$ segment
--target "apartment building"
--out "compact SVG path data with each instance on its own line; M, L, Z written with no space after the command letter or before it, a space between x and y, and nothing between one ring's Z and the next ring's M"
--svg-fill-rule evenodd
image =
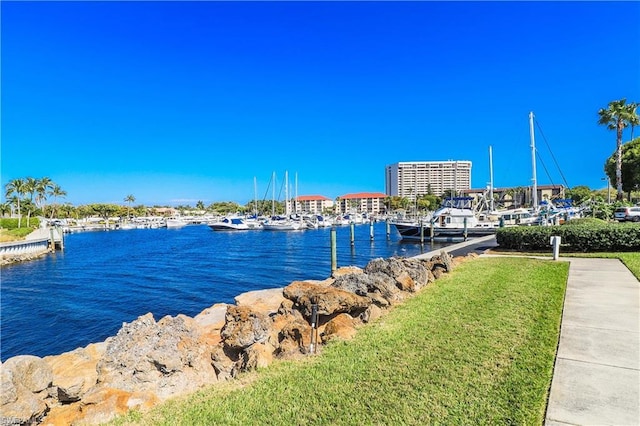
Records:
M471 188L471 161L423 161L421 162L400 162L386 166L385 179L386 195L393 196L405 197L412 201L418 196L430 193L439 196L443 194L448 190L452 190L458 193Z
M375 193L363 192L343 195L337 198L336 213L346 214L350 212L376 214L383 213L385 210L384 202L386 195L382 193Z
M300 196L296 199L291 200L294 207L290 210L299 213L304 213L321 214L326 211L334 209L334 201L324 196L318 195L307 195L305 196Z

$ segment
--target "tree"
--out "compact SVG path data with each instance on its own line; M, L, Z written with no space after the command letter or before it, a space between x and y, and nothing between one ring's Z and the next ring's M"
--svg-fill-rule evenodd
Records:
M623 184L623 191L628 193L628 199L631 200L631 192L640 188L640 137L623 145L621 151L621 172ZM607 159L604 166L604 171L610 180L616 174L617 150Z
M27 228L30 224L30 219L31 213L33 209L38 207L37 197L36 194L39 188L39 181L32 177L27 177L25 181L26 183L26 192L29 196L28 201L30 203L23 202L23 207L27 207ZM36 196L36 202L34 205L34 196Z
M62 190L62 189L59 185L52 183L49 193L49 195L50 195L54 197L54 203L55 205L58 197L62 198L66 197L67 193L66 191ZM53 218L55 211L54 205L52 204L51 214L51 218Z
M592 196L592 190L587 186L582 185L580 186L576 186L573 188L566 191L566 196L572 199L575 205L580 205L586 201L590 200Z
M20 200L26 193L27 189L26 180L19 178L12 180L5 185L5 194L7 199L12 197L14 194L16 197L16 205L18 217L18 228L22 227L21 226L21 209Z
M202 202L201 200L196 203L196 209L201 210L205 210L205 206L203 200Z
M632 123L637 123L637 114L635 104L626 104L626 99L622 99L617 101L613 101L609 103L607 109L600 109L598 112L599 117L598 124L606 126L610 130L616 130L616 158L615 179L617 192L616 199L620 202L623 198L622 160L622 140L624 128Z
M130 194L125 197L124 201L129 204L128 208L127 209L127 218L129 218L130 214L130 210L131 204L135 202L136 199L135 199L134 195Z

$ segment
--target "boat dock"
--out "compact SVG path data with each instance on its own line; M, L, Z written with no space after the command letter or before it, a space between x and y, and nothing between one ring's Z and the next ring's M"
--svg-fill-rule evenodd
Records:
M26 236L24 240L0 243L0 259L2 264L11 263L17 261L35 257L51 251L60 250L64 250L64 241L62 229L58 227L50 228L39 228L35 230L30 234Z

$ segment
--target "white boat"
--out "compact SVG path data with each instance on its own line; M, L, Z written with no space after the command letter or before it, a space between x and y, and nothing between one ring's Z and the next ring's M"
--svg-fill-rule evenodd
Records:
M433 213L431 220L427 220L410 223L398 221L393 223L400 234L403 240L414 240L429 239L431 235L431 230L433 227L433 234L434 238L439 240L469 237L470 238L494 234L499 226L498 222L484 217L482 221L479 216L471 207L472 197L459 197L446 199L441 207Z
M276 217L272 217L262 224L262 230L273 231L291 231L307 229L305 225L302 221L297 221L287 217L274 216Z
M166 219L166 227L169 228L180 228L186 226L188 223L188 221L180 217L171 217Z
M219 220L206 223L210 228L215 231L233 231L252 230L259 229L263 226L256 220L251 221L244 218L238 217L224 217Z

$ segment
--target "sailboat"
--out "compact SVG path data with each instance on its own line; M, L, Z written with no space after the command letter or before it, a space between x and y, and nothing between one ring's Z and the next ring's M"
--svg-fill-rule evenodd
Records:
M291 212L290 211L288 195L288 172L285 171L285 217L272 215L272 217L262 224L262 229L268 231L293 231L305 229L306 227L302 221L293 220L290 216ZM273 202L275 204L275 193Z

